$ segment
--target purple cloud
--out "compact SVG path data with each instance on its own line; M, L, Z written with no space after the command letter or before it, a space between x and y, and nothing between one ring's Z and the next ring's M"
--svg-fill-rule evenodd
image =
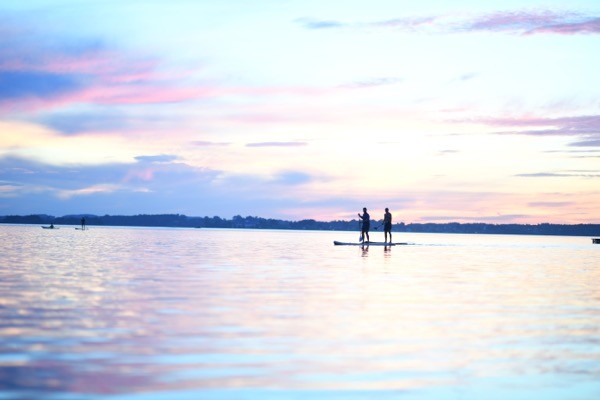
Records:
M572 206L575 203L569 202L531 202L527 204L529 205L527 206L532 207L538 208L536 207L549 208L559 208Z
M343 28L366 29L391 29L408 32L415 31L461 32L470 32L487 31L528 35L539 34L560 34L564 35L583 34L600 34L600 18L596 16L586 16L571 12L559 13L548 11L507 11L477 16L469 20L446 15L394 18L378 21L350 23L332 20L322 20L306 18L296 20L308 29L328 29Z
M492 126L511 127L516 129L508 131L496 132L496 134L511 134L535 136L568 136L579 137L581 140L571 143L570 146L589 147L595 147L600 146L600 115L591 115L589 116L566 117L556 118L533 118L529 117L517 118L497 118L473 120ZM524 127L538 127L538 129L517 129Z
M564 15L557 14L549 12L539 12L535 13L523 11L514 11L512 12L498 12L486 15L476 17L472 22L464 27L468 30L487 30L491 31L524 30L529 30L536 27L550 25L555 23L564 19Z
M581 22L565 23L554 24L538 27L531 30L526 34L548 33L563 34L563 35L584 34L600 34L600 18L590 18L592 19L585 20Z
M596 139L588 140L586 140L575 142L570 144L570 146L589 147L600 147L600 138ZM595 135L598 136L600 135Z
M529 35L538 34L596 34L600 33L600 18L593 16L585 16L570 12L562 13L558 13L547 11L509 11L507 12L498 12L486 15L479 16L468 22L467 22L458 30L470 32L482 31L501 32Z

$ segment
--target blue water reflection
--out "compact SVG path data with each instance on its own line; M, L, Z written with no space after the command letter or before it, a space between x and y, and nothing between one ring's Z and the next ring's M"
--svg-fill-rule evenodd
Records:
M332 240L354 241L355 233L176 229L94 228L84 232L66 228L52 231L26 226L0 226L3 260L0 272L0 398L153 399L270 399L458 398L463 399L547 398L596 399L600 393L600 266L597 249L585 238L413 234L405 238L416 245L387 248L333 247Z

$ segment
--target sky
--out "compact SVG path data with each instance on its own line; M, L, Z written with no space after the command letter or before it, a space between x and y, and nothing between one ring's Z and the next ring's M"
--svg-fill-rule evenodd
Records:
M596 0L551 1L331 0L169 0L84 0L1 1L0 6L0 215L49 214L59 216L71 214L126 215L172 213L230 218L236 215L286 219L349 220L366 206L374 219L381 219L387 206L397 222L576 223L600 223L600 3Z

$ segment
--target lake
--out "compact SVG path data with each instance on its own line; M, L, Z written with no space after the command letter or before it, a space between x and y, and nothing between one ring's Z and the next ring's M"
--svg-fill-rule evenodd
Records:
M95 227L83 232L66 225L51 231L35 226L0 225L0 399L327 399L600 399L600 247L585 237L471 235L394 233L394 240L412 243L406 246L361 248L333 246L333 240L358 241L359 232L334 232ZM383 233L373 232L372 240L383 240Z

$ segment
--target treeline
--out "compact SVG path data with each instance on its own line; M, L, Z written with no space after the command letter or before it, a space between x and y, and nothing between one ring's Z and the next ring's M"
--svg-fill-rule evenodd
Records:
M191 217L179 214L138 215L128 216L122 216L70 215L59 217L39 215L15 216L0 216L0 223L8 224L73 225L79 225L83 216L86 220L86 224L92 226L129 226L152 227L211 228L264 229L316 230L356 231L360 229L360 223L356 220L345 221L341 220L324 222L308 219L297 221L290 221L249 216L243 217L239 215L235 216L231 219L227 219L216 216L212 217ZM519 234L542 235L586 236L600 236L600 224L583 224L571 225L543 223L539 224L497 224L475 223L398 223L393 225L394 232L450 233L491 234ZM376 230L382 221L372 221L372 230Z

